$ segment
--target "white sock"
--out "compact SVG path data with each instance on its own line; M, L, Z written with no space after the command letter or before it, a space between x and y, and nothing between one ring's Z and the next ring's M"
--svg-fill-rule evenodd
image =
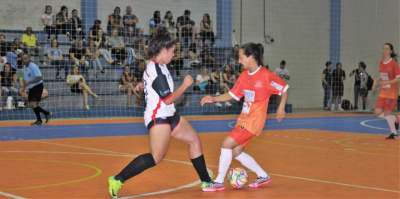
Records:
M255 161L253 157L244 152L241 152L235 159L237 160L244 166L253 172L256 173L258 177L268 177L268 175L264 169L262 169L260 165Z
M396 128L395 127L396 117L393 115L388 115L384 117L386 120L388 124L389 128L391 132L392 133L397 134Z
M230 166L232 159L232 149L221 148L221 152L219 162L218 176L217 177L215 180L215 182L219 183L223 183L227 172Z

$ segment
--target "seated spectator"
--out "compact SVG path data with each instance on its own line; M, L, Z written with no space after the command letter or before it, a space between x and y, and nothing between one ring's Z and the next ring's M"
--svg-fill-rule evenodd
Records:
M162 25L167 29L170 34L171 38L176 38L176 36L177 32L175 23L172 12L169 9L165 14L163 21L162 20Z
M83 46L83 42L81 39L77 39L75 42L75 44L71 47L69 51L70 61L73 64L71 65L75 65L79 67L79 71L82 71L82 73L85 77L85 79L88 79L88 64L86 56L86 50Z
M55 38L57 38L56 29L55 25L53 23L52 6L50 5L46 5L45 8L45 10L42 16L41 17L41 21L44 28L44 30L47 34L47 39L49 40L51 37L51 35L55 35Z
M173 69L175 70L176 76L180 76L180 73L183 68L184 64L184 58L185 58L181 49L181 43L179 42L177 42L175 46L176 46L175 50L175 54L170 64Z
M15 98L18 95L17 82L16 70L12 68L10 63L6 63L4 66L4 70L0 72L0 107L1 109L3 100L2 96L4 96L6 100L7 98L7 97L11 96Z
M71 40L73 39L74 41L77 37L77 36L81 38L79 39L84 39L84 33L82 30L82 21L78 14L78 11L75 9L74 8L71 12L71 18L69 18L69 22L68 25L69 25L68 29L69 29L71 34L70 39Z
M151 37L153 37L157 30L157 29L161 24L161 15L159 10L155 10L157 11L154 11L153 16L150 20L149 23L149 33Z
M204 67L201 69L201 73L196 76L195 86L193 87L194 89L199 91L204 92L209 89L209 85L210 77L208 70L206 67Z
M4 70L3 69L4 64L7 63L7 59L6 54L7 56L7 51L9 51L9 43L7 42L6 41L5 35L0 33L0 71Z
M62 68L64 68L65 74L65 78L67 77L68 73L68 65L64 58L63 52L62 51L59 47L58 44L57 39L53 39L51 42L51 44L50 48L47 49L47 54L49 62L50 65L56 67L56 79L61 79L60 74L61 67Z
M69 27L68 23L69 25L68 8L65 6L61 6L60 11L56 14L55 19L56 34L64 34L68 36L69 38L71 30L68 29Z
M109 35L111 35L113 30L117 30L118 35L122 35L123 26L122 19L121 14L120 16L121 11L120 7L115 7L114 10L113 14L109 15L108 18L107 31Z
M188 57L188 66L189 64L188 68L198 67L200 65L199 56L197 52L197 48L196 43L192 43L189 48L188 54L187 59Z
M207 48L206 48L201 51L203 52L200 52L200 60L203 66L208 66L206 67L210 68L214 69L216 66L216 61L215 56L213 52Z
M185 51L187 50L194 39L195 33L194 35L195 30L194 25L195 27L195 22L190 18L190 14L191 14L190 10L185 10L184 13L184 15L177 18L177 25L178 37L179 37L182 44L183 50Z
M95 44L99 50L100 53L104 58L108 64L114 64L114 61L111 55L111 53L108 49L108 41L106 36L102 29L99 29L97 35L93 38L92 39L94 40Z
M75 66L72 69L72 73L67 76L67 83L70 87L72 93L82 93L83 99L83 109L85 110L89 110L90 108L88 104L88 94L94 97L94 98L98 98L97 94L93 92L86 82L85 78L79 73L79 68Z
M290 80L290 77L289 72L286 67L286 61L284 60L283 59L280 63L280 67L275 69L275 74L276 74L286 81Z
M21 41L25 47L28 53L32 55L37 55L38 53L38 45L36 35L33 33L32 28L33 27L27 27L25 32L21 37Z
M207 13L203 15L203 18L200 23L200 37L203 45L204 47L206 43L204 42L209 41L211 42L211 47L214 43L214 37L213 24L210 18L209 13L208 15Z
M136 36L138 35L139 31L136 26L137 23L139 23L139 20L137 16L133 14L132 13L132 8L131 6L127 6L126 9L126 13L123 17L124 35L130 30L131 33Z
M111 35L108 40L109 44L111 47L111 53L116 59L116 61L118 65L122 65L124 63L126 56L125 44L124 43L122 39L118 34L118 30L117 29L113 29L115 30L112 30Z
M89 65L89 67L95 69L95 75L97 79L97 72L99 69L101 73L105 73L104 69L99 59L100 53L100 52L95 43L94 40L89 40L89 43L87 48L86 49L86 54Z
M132 95L138 96L139 95L137 91L136 86L137 82L135 77L129 72L129 68L130 67L126 66L124 67L124 71L121 76L119 84L119 90L123 92L127 92L128 96L127 101L127 107L131 107L131 99Z
M215 93L215 95L219 95L223 93L223 74L221 71L214 69L210 75L210 80L211 78L210 85L210 89L212 93ZM215 106L220 107L224 106L222 104L218 102L219 103L215 103Z
M98 37L98 33L101 29L104 32L101 26L101 20L97 19L94 22L94 23L89 30L89 39L92 39Z
M15 43L12 43L10 49L11 50L7 52L6 55L7 62L10 63L12 68L16 70L18 69L17 62L18 58L18 54L20 54L21 50L18 50Z

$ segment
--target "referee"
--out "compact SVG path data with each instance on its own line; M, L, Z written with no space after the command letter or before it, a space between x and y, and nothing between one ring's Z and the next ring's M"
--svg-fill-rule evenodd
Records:
M33 110L35 114L37 119L32 125L40 125L43 123L41 117L40 113L44 114L46 121L45 119L46 124L49 121L51 114L49 111L45 110L39 106L41 99L44 87L43 84L43 78L38 66L32 62L31 62L29 54L25 53L22 57L22 61L24 68L24 83L22 91L25 91L25 89L28 89L28 100L29 108L30 106Z

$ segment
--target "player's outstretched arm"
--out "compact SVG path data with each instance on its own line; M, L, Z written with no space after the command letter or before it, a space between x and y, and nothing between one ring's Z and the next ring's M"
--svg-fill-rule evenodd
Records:
M221 95L215 96L211 96L209 95L205 96L202 98L200 103L202 107L205 104L210 103L223 102L228 101L232 99L232 96L228 93L226 93Z

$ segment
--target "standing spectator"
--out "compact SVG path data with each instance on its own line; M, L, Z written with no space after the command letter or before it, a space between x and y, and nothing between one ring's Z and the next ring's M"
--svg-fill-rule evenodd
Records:
M352 77L354 74L354 80L355 78L354 85L354 109L358 109L358 97L360 96L361 80L361 74L366 72L365 71L366 66L364 62L359 62L358 66L359 67L353 70L349 73L349 77ZM361 68L365 67L364 68L364 69Z
M68 29L69 18L68 15L68 8L64 5L65 6L61 6L60 11L56 14L55 18L56 34L66 34L69 38L70 34L70 31L72 31Z
M214 43L214 37L213 24L208 13L204 14L202 19L200 23L200 37L202 41L203 47L205 44L205 43L207 40L211 42L211 47Z
M275 74L276 74L280 77L286 81L290 80L290 77L289 72L286 67L286 61L284 60L282 60L279 67L275 69Z
M50 120L51 113L48 111L42 108L39 104L42 98L44 88L43 83L43 77L41 72L38 66L31 61L29 54L22 54L22 63L25 67L24 72L24 79L23 77L24 83L21 89L21 94L25 92L26 88L28 91L28 104L33 110L36 116L36 121L31 125L42 125L41 115L39 114L43 113L45 117L45 124Z
M334 105L332 108L332 110L338 110L342 111L343 110L341 107L341 99L343 95L344 91L344 86L343 82L345 79L345 72L342 68L342 65L339 61L336 65L336 68L333 70L332 75L332 85L333 101Z
M321 79L322 81L322 86L324 90L323 106L325 110L329 110L331 106L332 102L332 63L329 61L325 63L325 69L323 70Z
M95 40L89 40L89 43L87 48L86 49L86 54L88 61L90 69L91 68L95 69L95 75L97 79L97 70L100 70L101 73L105 73L104 69L99 59L100 54L99 50L96 45L94 41Z
M136 86L137 82L135 77L129 72L129 68L130 67L126 66L124 67L124 71L121 76L119 84L119 90L123 92L127 92L128 96L127 101L127 107L131 107L131 101L132 95L138 96L139 95L137 91Z
M115 7L114 10L113 14L109 15L108 19L107 30L109 35L111 35L113 30L117 30L118 35L121 35L122 29L122 18L120 14L121 12L121 8L119 7Z
M56 79L60 79L60 72L61 68L64 68L65 74L65 78L67 77L68 71L67 66L68 68L67 63L64 59L64 56L62 51L59 47L58 44L57 39L53 39L51 42L51 46L48 50L47 48L47 54L50 65L56 67Z
M39 49L39 48L36 36L33 32L32 27L27 27L25 32L21 37L21 41L25 47L28 53L32 55L38 55Z
M360 67L360 74L359 72L360 80L360 87L359 94L362 100L362 110L366 111L367 98L369 89L368 82L370 78L369 74L367 73L366 68L367 67L365 63L363 62L361 62L359 63Z
M194 30L195 23L190 17L191 13L190 10L185 10L184 13L184 15L177 18L177 28L179 37L184 51L188 51L187 50L192 42L193 40L194 34L195 28Z
M86 82L85 78L79 73L79 68L75 66L72 69L72 73L67 76L67 84L70 86L72 94L73 93L82 93L83 97L83 109L85 110L89 110L90 108L89 104L88 103L88 94L89 94L95 98L98 98L97 94L93 92Z
M108 40L109 44L111 47L111 53L116 59L116 61L118 65L122 65L124 63L126 56L125 45L123 39L118 35L118 31L117 29L113 29L111 33L111 35Z
M74 65L75 65L79 67L79 71L82 71L82 73L85 77L85 79L88 79L88 64L85 54L86 56L86 50L83 46L83 42L81 39L77 39L75 42L75 44L70 48L69 52L70 60L73 66Z
M151 37L153 37L156 33L158 27L160 26L161 22L161 14L159 10L155 10L153 14L153 18L150 19L149 24L149 29Z
M17 81L16 70L12 69L11 65L10 63L6 63L4 66L4 70L0 72L0 110L2 106L2 101L3 101L1 97L4 94L5 97L13 96L17 96L18 94L17 85Z
M41 17L41 21L44 28L44 30L47 34L47 39L49 40L51 36L51 35L55 35L57 39L56 28L53 23L52 6L50 5L46 5L45 8L45 10L42 16Z
M162 22L162 24L167 30L172 38L175 39L177 34L176 27L172 12L169 9L165 14L164 18Z
M69 27L71 34L70 39L71 39L75 40L79 35L80 39L84 39L84 34L82 30L82 21L78 14L78 11L75 9L74 8L71 12L71 17L69 20Z
M138 17L136 15L132 14L132 8L131 6L127 6L126 9L126 13L123 17L124 35L125 35L126 31L127 33L130 28L135 34L135 36L138 32L136 25L139 21Z

